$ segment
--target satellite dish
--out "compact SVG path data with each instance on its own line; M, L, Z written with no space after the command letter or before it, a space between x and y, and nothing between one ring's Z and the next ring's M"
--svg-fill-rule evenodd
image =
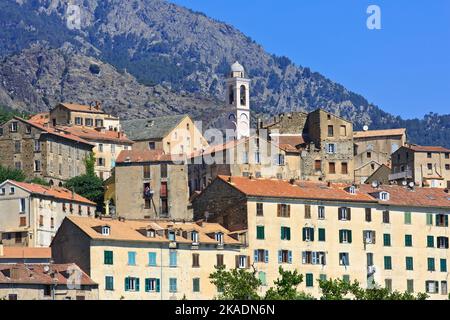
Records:
M402 184L404 186L408 185L407 184L407 181L403 181Z
M377 188L378 186L378 182L377 181L373 181L371 185L372 185L373 188Z
M47 265L45 265L43 269L45 273L48 273L50 269L51 268Z
M364 127L363 125L363 130L366 131L370 130L369 129L369 128L366 124Z
M409 185L410 188L414 188L415 185L414 182L410 182Z

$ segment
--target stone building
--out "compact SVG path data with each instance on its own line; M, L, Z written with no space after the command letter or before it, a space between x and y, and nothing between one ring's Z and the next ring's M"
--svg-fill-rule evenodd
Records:
M85 273L77 266L73 263L63 264L54 264L50 263L42 264L0 264L0 300L98 300L98 285Z
M52 244L52 255L57 263L73 261L95 281L99 284L99 298L103 300L138 300L211 299L218 295L217 288L210 282L209 275L215 271L215 266L224 266L228 269L235 268L249 268L249 257L240 255L241 243L229 235L229 231L218 224L201 222L178 222L159 220L148 221L99 219L76 217L68 217L63 223Z
M300 152L301 160L300 162L302 178L304 180L340 182L352 182L354 177L353 138L353 127L352 123L340 117L320 109L309 113L297 112L279 115L275 117L270 123L261 125L262 129L266 129L271 138L279 137L279 139L296 138L300 141L296 147Z
M355 172L355 183L365 183L366 180L382 166L385 165L391 168L391 154L393 153L406 144L406 129L401 128L399 129L371 130L359 131L354 132L353 137L355 146L354 150Z
M160 150L167 154L190 154L193 152L199 151L209 146L202 134L201 128L199 129L188 115L172 115L170 116L164 116L146 119L139 119L122 121L122 125L125 132L128 137L135 142L133 148L137 150Z
M0 165L23 170L28 178L32 178L36 177L45 179L53 185L62 185L63 182L71 178L85 173L85 157L92 151L94 146L89 142L75 135L23 119L15 116L14 118L0 126L0 148L2 151L0 154Z
M398 149L392 156L392 173L389 177L390 180L398 184L413 182L419 186L438 188L450 188L450 150L439 146L423 146L408 144Z
M220 176L192 201L196 220L202 218L211 223L218 223L245 239L247 246L242 248L241 254L249 256L259 278L263 284L261 293L265 292L279 276L278 269L297 270L305 277L298 289L317 297L321 295L318 279L341 279L348 281L356 280L364 287L370 288L375 283L390 290L407 291L413 293L423 292L429 294L431 299L448 299L448 252L449 248L448 221L450 206L449 195L444 189L428 188L413 188L389 185L373 186L303 181L285 181L281 180Z
M211 146L202 152L194 153L188 160L189 182L189 188L191 196L194 192L201 191L219 175L264 177L278 179L298 179L300 176L300 160L299 151L292 146L286 143L277 143L278 139L276 138L270 142L262 138L255 136L245 137L239 140L232 140L220 145Z
M40 185L9 180L0 184L0 229L1 241L3 245L8 246L48 247L57 231L64 218L68 215L74 215L87 216L95 214L96 204L81 196L66 189L58 187L47 187Z
M184 219L188 220L192 219L192 211L189 206L188 177L188 170L184 160L175 158L158 150L131 150L129 151L122 151L118 157L114 174L115 207L117 216L129 219L144 219L167 218L175 219L179 220Z

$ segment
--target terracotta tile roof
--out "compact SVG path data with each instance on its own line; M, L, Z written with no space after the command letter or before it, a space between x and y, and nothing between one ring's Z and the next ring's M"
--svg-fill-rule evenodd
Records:
M350 201L372 203L377 203L385 205L391 205L411 207L422 207L429 208L433 207L446 208L450 208L450 194L443 189L433 188L421 188L417 187L412 190L402 186L390 185L382 185L378 188L374 188L370 185L363 185L357 186L356 194L350 194L347 190L350 184L332 184L304 181L296 181L292 184L286 180L268 179L260 179L241 177L231 177L230 181L228 176L219 176L218 178L240 191L248 196L259 197L268 197L292 199L305 199L318 200L341 201L345 202ZM377 192L386 191L390 194L389 201L383 201L377 198Z
M0 255L0 258L24 259L40 259L38 258L47 259L51 259L51 248L44 247L42 248L19 247L11 247L3 246L3 255Z
M104 141L108 141L117 143L122 144L133 144L133 141L127 138L125 134L121 132L110 130L98 131L94 129L73 126L71 127L66 126L62 126L57 128L68 133L79 137L85 140Z
M359 192L353 195L343 189L349 185L332 184L329 186L325 183L312 182L306 181L296 181L292 184L287 180L254 178L250 179L246 177L233 177L223 176L219 176L218 178L232 186L248 196L263 197L286 198L325 200L355 201L362 202L376 202L373 198L366 194Z
M95 205L97 204L67 189L60 187L49 187L31 183L19 182L11 180L6 180L2 185L8 182L29 192L33 194L42 195L48 197L70 201L88 204L91 205Z
M298 136L279 136L277 137L279 145L289 145L293 147L293 148L297 150L297 146L304 144L305 142L304 138L302 136L296 135Z
M56 283L66 285L70 276L70 273L77 269L81 272L80 284L85 285L96 286L97 284L84 272L74 263L67 264L0 264L0 283L7 284L43 284L48 285ZM50 272L46 272L45 267L50 266Z
M129 220L124 221L104 219L103 220L87 217L69 216L65 218L83 231L90 239L112 241L110 240L125 241L148 242L158 242L169 243L169 240L164 232L160 234L156 233L152 238L146 236L144 232L147 229L153 229L157 231L171 230L178 231L197 231L199 234L199 242L206 244L217 244L218 242L210 235L216 232L220 232L224 234L224 244L237 245L241 243L229 236L229 231L217 223L206 223L204 222L200 225L194 222L178 222L154 220L155 221ZM188 244L192 242L190 238L177 235L175 240L179 243L184 243ZM98 230L103 226L110 226L110 234L104 237Z
M394 136L403 135L407 132L405 128L398 128L396 129L392 129L376 130L360 131L356 131L353 133L353 137L356 138L380 137L383 136Z
M166 154L161 150L123 150L119 155L116 160L116 164L123 163L134 163L155 162L168 162L172 161L172 157L170 154Z
M433 152L446 153L450 153L450 149L445 148L440 146L423 146L411 144L404 147L413 151L418 152Z
M28 119L28 121L39 124L43 125L48 123L49 122L49 118L50 116L49 112L45 112L43 113L39 113L32 116Z
M91 113L104 114L104 111L99 107L84 105L68 103L60 103L59 105L64 107L72 111L84 112Z
M28 120L23 119L19 117L14 117L16 120L21 121L30 125L49 134L57 136L66 139L74 141L92 146L94 146L94 144L77 136L48 126L44 124L42 124Z

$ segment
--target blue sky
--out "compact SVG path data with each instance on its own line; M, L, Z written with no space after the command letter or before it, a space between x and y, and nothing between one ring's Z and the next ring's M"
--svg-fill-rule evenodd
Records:
M231 24L263 46L268 52L289 57L298 65L307 66L366 98L386 111L407 118L420 117L429 112L444 114L450 114L450 1L446 0L383 0L277 0L170 0L170 1L204 13L211 17ZM366 27L367 7L372 4L377 5L381 8L381 30L370 30Z

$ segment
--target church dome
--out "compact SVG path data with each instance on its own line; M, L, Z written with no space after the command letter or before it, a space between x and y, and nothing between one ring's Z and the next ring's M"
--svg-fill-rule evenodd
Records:
M231 71L234 72L244 72L244 68L237 60L235 63L231 65Z

